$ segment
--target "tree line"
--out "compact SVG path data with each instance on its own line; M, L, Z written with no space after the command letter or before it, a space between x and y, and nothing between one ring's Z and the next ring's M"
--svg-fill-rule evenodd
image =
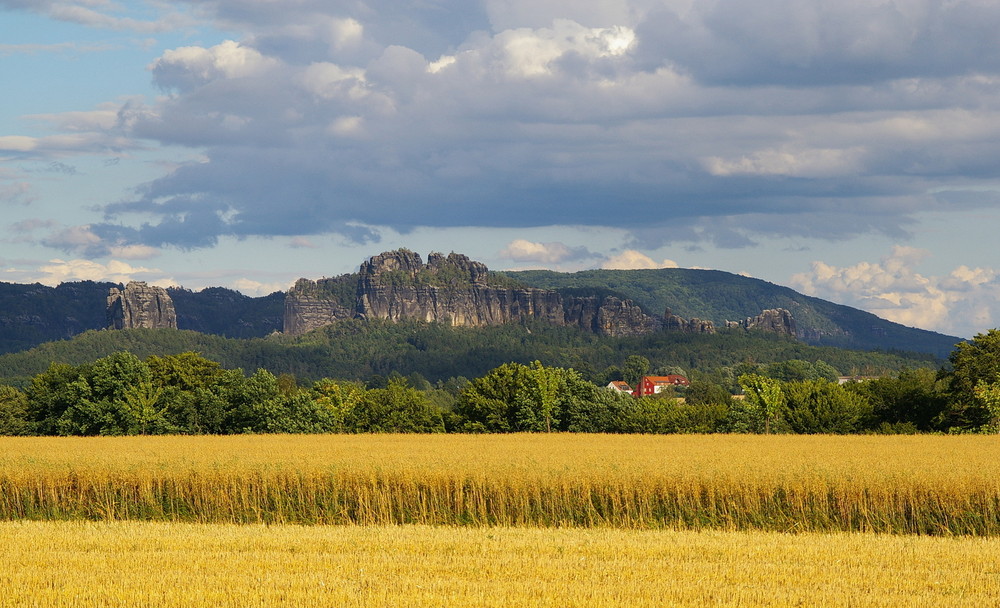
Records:
M761 433L843 433L994 432L1000 430L1000 331L993 330L958 345L941 371L917 368L859 382L838 384L833 367L826 363L791 360L764 365L745 363L722 374L697 373L688 387L670 390L653 397L635 398L597 384L571 368L507 362L472 380L459 377L431 383L419 374L373 375L368 381L323 379L304 383L291 375L260 369L249 375L193 352L141 358L124 350L81 365L54 363L22 389L0 385L0 435L125 435L162 434L449 432ZM649 361L633 354L621 369L606 369L606 373L639 376L649 371ZM726 385L734 377L739 395Z

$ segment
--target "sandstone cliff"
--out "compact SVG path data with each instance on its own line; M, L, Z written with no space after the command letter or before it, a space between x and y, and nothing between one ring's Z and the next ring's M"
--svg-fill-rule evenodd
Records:
M177 318L173 303L165 289L148 285L144 282L130 281L122 290L116 287L110 288L107 300L107 315L108 327L114 329L155 328L177 328Z
M749 317L741 321L727 321L726 326L732 328L741 327L745 329L755 329L768 331L792 337L797 337L797 332L796 325L791 312L783 308L765 310L759 315L755 317Z
M560 324L564 322L561 297L554 291L516 287L492 277L485 265L460 254L443 255L432 253L425 265L418 254L407 250L398 250L374 256L361 266L358 293L357 315L367 318L398 320L409 319L473 327L502 324L534 319Z
M524 287L510 280L492 274L485 265L460 254L430 253L426 265L418 254L407 250L397 250L374 256L363 264L358 274L316 281L300 279L288 293L285 302L284 332L295 335L351 317L394 320L419 320L459 326L479 327L536 320L557 325L575 325L602 335L613 336L637 335L654 331L660 327L660 320L647 315L633 302L613 297L578 296L564 297L557 291Z
M298 335L340 320L353 318L356 314L357 275L344 275L340 277L321 279L315 282L304 278L299 279L286 295L284 303L283 332L287 334Z
M640 307L630 300L620 298L613 296L563 296L565 325L573 325L600 335L613 337L643 335L659 330L662 326L662 321L645 313Z
M648 315L633 301L611 295L565 295L553 290L525 287L503 276L491 273L485 265L460 254L431 253L425 264L418 253L402 249L373 256L361 265L359 273L315 281L301 278L285 296L284 333L296 335L348 318L385 319L395 321L416 320L468 327L476 327L536 321L562 326L576 326L603 336L616 337L646 335L663 329L693 333L715 333L713 322L694 318L687 320L668 312L661 318ZM734 323L727 322L727 326L760 329L795 336L794 322L786 309L767 310L757 317Z
M713 321L694 318L689 320L674 314L673 314L669 308L664 312L663 326L665 330L687 333L696 333L715 334L715 327Z

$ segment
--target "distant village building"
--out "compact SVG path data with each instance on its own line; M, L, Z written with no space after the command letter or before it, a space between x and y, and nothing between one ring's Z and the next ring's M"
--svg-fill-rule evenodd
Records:
M643 376L633 393L634 396L638 397L654 395L670 387L685 387L691 385L687 378L681 375L669 375L667 376Z
M854 376L842 376L838 377L837 383L840 385L866 381L875 380L880 378L880 376L871 376L858 375Z
M611 381L607 386L607 388L615 390L619 392L626 393L633 393L633 388L627 383L623 381Z

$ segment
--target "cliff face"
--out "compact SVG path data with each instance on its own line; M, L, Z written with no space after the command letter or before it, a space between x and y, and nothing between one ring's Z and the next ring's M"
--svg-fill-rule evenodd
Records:
M340 320L353 318L356 312L355 299L357 287L357 277L350 274L339 277L314 281L302 278L298 280L285 296L284 304L283 333L298 335Z
M655 332L662 327L662 321L645 314L640 307L629 300L623 300L609 295L604 300L597 313L597 333L601 335L615 337L644 335Z
M114 329L153 328L177 328L177 318L173 303L165 289L153 286L148 286L145 282L131 281L122 290L116 287L110 288L107 300L107 313L108 327Z
M300 334L342 319L354 317L394 320L419 320L459 326L477 327L535 320L558 325L574 325L607 336L636 335L653 331L659 327L659 321L647 315L631 301L616 298L576 297L564 298L556 291L523 287L493 276L485 265L460 254L430 254L426 265L418 254L404 249L375 255L363 264L358 274L314 281L300 279L285 297L284 333ZM349 292L352 284L356 286L353 295Z
M398 249L375 256L363 263L358 274L316 281L300 279L285 297L284 333L296 335L348 318L384 319L393 321L416 320L459 326L476 327L533 321L573 326L604 336L615 337L645 335L663 329L693 333L715 333L715 328L711 321L696 319L687 320L668 312L661 318L650 316L632 301L609 295L563 295L553 290L524 287L490 273L486 266L463 255L430 253L426 265L417 253ZM763 312L760 316L733 325L795 335L794 322L787 310Z
M564 324L562 303L558 293L546 290L514 287L493 282L486 266L460 254L441 255L432 253L425 265L418 254L403 250L384 253L370 259L361 266L358 293L357 314L362 317L394 320L413 319L459 326L479 327L536 319L558 324Z
M783 308L765 310L759 315L755 317L749 317L741 321L727 321L726 326L731 328L740 327L748 330L753 329L768 331L792 337L797 337L797 332L796 325L791 312Z
M694 318L689 320L674 314L673 314L669 308L665 311L663 323L664 329L670 331L674 331L686 333L698 333L715 334L715 327L713 321Z

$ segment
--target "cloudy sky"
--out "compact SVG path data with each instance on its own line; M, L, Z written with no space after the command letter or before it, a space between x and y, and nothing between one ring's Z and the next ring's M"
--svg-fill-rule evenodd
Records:
M995 0L520 0L176 0L0 0L0 280L54 284L66 280L144 280L193 288L222 285L255 295L286 288L299 276L314 278L351 272L368 256L393 248L465 253L495 269L697 267L745 273L915 326L966 337L1000 324L1000 42L1000 3Z

